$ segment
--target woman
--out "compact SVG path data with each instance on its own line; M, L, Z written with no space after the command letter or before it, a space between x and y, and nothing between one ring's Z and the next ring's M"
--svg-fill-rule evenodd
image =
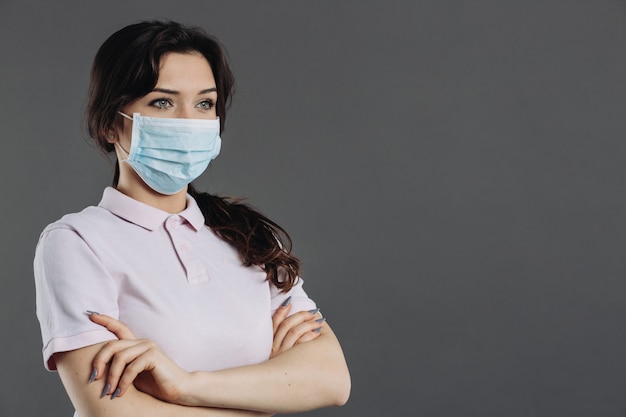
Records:
M279 226L242 203L195 191L189 183L202 173L220 150L222 131L234 81L220 44L197 28L189 28L173 22L144 22L123 28L110 37L97 52L92 69L87 118L90 135L104 152L116 152L117 162L113 185L105 190L100 205L64 217L44 229L37 247L34 264L37 293L37 313L41 324L44 361L49 370L57 369L78 416L238 416L296 412L346 403L351 388L346 362L336 337L302 287L298 260L290 252L290 238Z

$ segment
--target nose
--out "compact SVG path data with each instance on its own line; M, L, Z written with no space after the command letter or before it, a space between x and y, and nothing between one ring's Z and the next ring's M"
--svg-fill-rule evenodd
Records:
M193 113L193 107L185 106L180 106L176 115L177 118L185 118L185 119L189 118L193 118L192 111Z

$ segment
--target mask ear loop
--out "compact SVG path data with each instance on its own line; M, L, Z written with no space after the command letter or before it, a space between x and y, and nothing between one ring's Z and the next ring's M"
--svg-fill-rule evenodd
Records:
M129 156L129 152L128 152L123 148L119 142L120 141L116 141L115 143L114 141L114 146L117 146L124 155L125 153L126 158L124 159L120 159L120 163L121 162L127 161L127 160Z
M115 142L114 141L114 146L116 146L120 149L122 153L126 155L126 158L122 160L119 161L122 162L123 162L127 160L129 156L129 152L124 149L119 142L119 140ZM133 118L120 111L118 111L119 114L124 117L132 121L134 120Z
M124 117L132 121L134 120L133 118L120 111L118 111L119 114Z

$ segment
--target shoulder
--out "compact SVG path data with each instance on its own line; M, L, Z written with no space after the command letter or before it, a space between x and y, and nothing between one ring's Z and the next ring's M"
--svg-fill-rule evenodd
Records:
M36 253L44 251L49 253L53 256L57 256L58 252L76 251L76 245L98 246L98 242L106 238L113 225L114 217L110 212L100 207L94 206L90 206L79 212L67 214L58 220L46 226L40 235L36 247Z
M112 244L111 236L115 234L113 230L115 221L112 214L103 208L90 206L79 212L67 214L58 220L48 225L41 233L35 247L34 261L36 274L40 271L51 271L57 268L78 268L78 264L87 271L87 264L95 262L100 263L103 257L103 251L111 250Z
M94 206L90 206L79 212L67 214L58 220L45 227L41 234L42 236L56 230L71 230L79 233L82 231L86 231L92 229L100 229L100 230L113 220L113 215L108 211L100 207Z

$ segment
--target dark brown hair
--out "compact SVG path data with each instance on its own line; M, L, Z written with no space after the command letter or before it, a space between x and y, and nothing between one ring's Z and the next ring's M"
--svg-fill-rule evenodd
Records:
M158 81L161 55L171 52L185 53L197 52L203 55L211 66L216 83L218 98L215 111L220 119L220 130L224 129L227 110L231 102L234 84L234 78L230 69L224 49L218 41L197 27L188 27L172 21L146 21L124 27L109 37L98 50L92 66L86 118L89 134L104 153L111 153L114 148L107 140L108 133L121 122L117 112L129 103L149 93ZM284 229L239 199L221 197L198 191L190 184L188 191L197 202L205 218L205 224L224 240L236 248L245 266L258 265L267 273L267 278L284 292L288 290L296 283L301 262L291 253L291 239ZM116 162L113 184L116 187L119 177L119 166Z

